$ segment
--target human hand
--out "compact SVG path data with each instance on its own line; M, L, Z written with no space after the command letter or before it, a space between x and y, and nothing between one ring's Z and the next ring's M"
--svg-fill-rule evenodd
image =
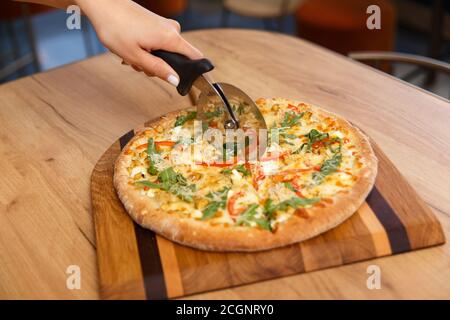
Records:
M75 0L82 10L90 19L102 43L111 51L123 59L123 63L130 65L136 70L145 72L149 76L156 76L175 86L179 84L179 76L170 66L161 59L148 53L154 50L165 50L182 54L192 59L202 59L202 53L180 36L180 24L174 20L164 18L149 11L130 0Z

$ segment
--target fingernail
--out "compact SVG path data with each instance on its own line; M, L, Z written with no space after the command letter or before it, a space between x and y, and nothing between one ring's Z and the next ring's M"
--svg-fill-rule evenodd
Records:
M177 87L179 83L179 79L178 77L174 75L170 75L167 79L168 82L174 86Z

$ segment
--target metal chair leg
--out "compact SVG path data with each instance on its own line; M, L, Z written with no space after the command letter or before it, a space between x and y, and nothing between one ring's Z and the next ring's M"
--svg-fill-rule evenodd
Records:
M29 6L26 4L21 4L22 17L24 21L25 26L25 30L30 44L31 51L33 58L33 62L32 62L36 72L40 72L41 68L39 60L39 55L38 55L36 39L35 38L30 15Z
M14 22L12 21L6 21L5 26L6 24L6 32L7 32L11 47L11 51L12 57L14 61L18 60L20 57L20 46L18 41L17 40L17 36L14 27ZM21 69L16 72L20 75L18 76L22 76L25 74L24 73L23 69Z
M224 7L222 7L221 22L221 27L223 28L227 28L229 24L230 11Z
M432 18L431 38L428 50L428 56L432 58L436 58L441 54L443 36L442 32L443 30L445 9L443 0L435 0L434 2ZM424 86L429 87L435 82L436 76L436 72L433 70L429 70L426 75L424 82Z

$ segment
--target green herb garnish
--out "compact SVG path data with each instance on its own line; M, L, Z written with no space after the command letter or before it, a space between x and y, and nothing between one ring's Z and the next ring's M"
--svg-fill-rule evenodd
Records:
M258 204L253 204L248 207L238 218L236 222L237 225L244 225L251 226L253 221L254 222L260 227L266 230L271 230L270 222L266 219L262 218L255 218L255 216L257 212L256 211L259 206Z
M305 148L307 152L310 152L314 143L325 140L325 139L329 138L329 134L327 133L322 133L315 129L311 129L309 133L304 136L308 138L308 140L306 143L302 144L300 148L294 152L294 154L298 154L299 153Z
M244 164L240 164L232 168L227 168L221 171L221 173L226 174L231 174L234 169L238 171L240 173L245 177L246 176L251 176L251 171L250 171L246 168Z
M177 117L175 122L174 127L181 126L185 124L188 121L195 119L197 115L197 112L195 111L191 111L193 112L189 112L185 115L181 115Z
M298 114L294 112L285 112L283 122L282 120L281 127L292 127L300 124L299 122L302 117L303 117L304 113L304 112Z
M147 156L150 164L148 170L148 172L152 175L157 175L158 173L158 171L156 167L155 166L154 161L155 155L159 154L158 153L156 149L155 144L153 138L149 138L148 141L147 152Z
M164 190L177 196L181 199L188 202L192 202L192 195L196 188L195 184L189 184L184 176L179 173L175 172L172 167L168 167L170 168L165 169L158 174L158 183L154 183L149 181L142 180L135 183L137 185Z
M228 192L231 188L226 187L221 190L216 192L212 192L208 193L206 197L210 199L211 200L207 206L202 210L203 215L201 220L205 220L214 217L214 216L219 209L225 209L226 205Z
M222 110L218 108L219 109L217 109L213 111L208 111L204 113L206 118L210 120L211 119L217 117L218 117L222 114Z
M319 172L314 172L313 175L313 180L318 184L322 183L327 175L329 175L337 171L342 161L342 157L341 153L335 153L332 157L332 158L325 160L323 164L321 165L320 170Z
M306 198L293 197L289 199L281 202L277 204L274 204L272 199L267 199L264 205L264 209L265 215L271 219L273 219L275 211L285 211L289 208L298 209L296 208L302 207L313 204L319 201L321 199L317 198L310 198L308 199Z
M160 189L161 187L161 185L160 184L151 182L146 180L135 181L135 185L147 187L156 189Z

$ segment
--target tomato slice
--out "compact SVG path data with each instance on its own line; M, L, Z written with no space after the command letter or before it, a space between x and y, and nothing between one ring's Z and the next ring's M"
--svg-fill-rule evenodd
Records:
M173 141L156 141L155 144L156 148L157 146L158 148L163 146L170 147L174 146L177 143ZM136 150L140 150L144 149L148 147L148 143L147 143L140 145L136 147Z
M136 150L140 150L144 149L148 147L148 143L147 143L140 145L136 147Z
M230 215L235 217L237 216L245 210L246 209L240 208L241 209L235 208L235 204L238 199L244 195L244 193L242 192L238 192L230 197L228 201L227 208L228 211Z
M224 168L228 167L233 166L236 164L236 161L231 162L233 163L218 162L206 163L208 162L203 162L195 163L198 165L205 166L205 167L209 166L213 167Z
M291 169L280 172L274 175L273 176L273 180L276 182L285 182L290 181L296 177L294 176L298 173L306 172L311 171L320 171L320 166L315 166L313 167L305 168Z
M300 113L300 109L296 106L289 104L288 106L288 110L289 109L298 113Z
M291 181L291 184L293 187L297 196L301 198L305 198L306 197L302 194L301 190L301 186L298 185L295 181Z
M155 144L157 147L160 146L170 146L170 147L174 146L176 142L172 141L156 141Z

